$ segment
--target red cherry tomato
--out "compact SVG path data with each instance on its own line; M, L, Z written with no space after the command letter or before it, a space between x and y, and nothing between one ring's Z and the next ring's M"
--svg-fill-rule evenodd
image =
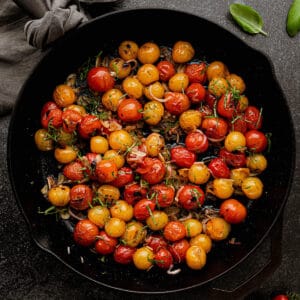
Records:
M208 166L208 167L210 170L213 177L218 178L230 178L230 170L222 158L213 158L210 162Z
M151 197L156 203L158 207L162 207L164 208L170 206L173 202L175 195L175 191L173 187L172 186L168 186L164 184L158 184L151 187L149 194Z
M228 132L228 125L226 121L224 119L216 117L205 117L203 121L201 126L206 136L212 139L219 140L224 138Z
M81 158L81 162L83 165L85 169L86 174L88 175L90 179L95 180L97 180L97 176L95 172L96 166L98 162L102 159L100 154L94 153L87 153L86 155Z
M179 115L190 108L190 103L189 98L185 94L177 92L166 92L165 94L165 98L166 102L164 104L167 111L174 115Z
M41 113L41 117L43 117L43 115L48 114L51 110L59 108L59 106L53 101L49 101L45 103L42 108Z
M185 239L181 239L183 240L177 241L175 242L170 245L169 248L168 248L172 255L174 260L176 263L180 263L184 261L186 256L186 252L190 246L189 242Z
M230 123L232 132L233 131L238 131L244 134L245 134L248 128L247 123L245 120L244 115L242 114L238 114Z
M97 116L87 114L87 115L84 116L79 124L78 130L79 134L82 138L87 139L94 135L100 130L102 126L100 121Z
M245 153L234 153L230 152L223 148L221 148L219 154L220 158L222 158L225 162L226 164L235 168L239 168L245 166L246 164L246 157Z
M100 254L105 255L113 253L115 249L118 242L118 241L116 238L108 236L105 231L100 231L100 232L97 237L97 240L95 244L95 251Z
M259 129L263 126L262 125L263 118L260 110L254 106L248 106L245 111L244 113L245 117L245 121L247 122L248 129Z
M216 96L215 96L208 91L207 92L206 90L205 101L210 108L213 109L215 106L215 104L217 100Z
M178 221L169 221L165 227L164 226L163 234L166 240L173 242L180 240L184 238L186 234L186 230L184 225L182 222Z
M96 240L96 238L99 234L99 230L97 226L89 220L85 219L83 220L78 221L74 228L73 236L76 243L82 246L87 247L88 247L94 244Z
M196 160L196 154L193 152L182 146L177 146L173 148L172 148L170 152L171 152L171 159L174 163L180 167L189 168Z
M201 114L202 118L209 117L207 116L212 116L213 112L213 110L206 104L202 105L199 108L199 110Z
M59 108L56 108L49 110L41 116L41 123L43 127L43 128L48 129L49 125L53 126L53 127L57 128L61 127L63 123L62 116L62 110Z
M147 193L147 189L140 186L139 184L135 183L130 183L125 186L123 194L124 200L130 204L133 205L139 200L146 197Z
M188 184L181 187L178 191L176 197L178 200L179 204L183 206L185 209L190 210L197 208L203 204L205 199L205 195L202 189L196 185L192 185Z
M70 206L73 208L77 210L83 210L87 209L92 202L93 198L93 194L92 189L87 185L83 184L80 184L73 186L70 191Z
M226 93L221 96L217 103L217 113L221 116L230 119L232 119L235 113L236 109L232 93Z
M117 263L123 264L125 265L131 263L133 259L133 254L135 253L136 249L136 248L131 247L124 245L119 245L115 250L113 255L114 259Z
M268 142L267 138L263 132L256 130L250 130L245 133L246 143L247 148L251 151L256 152L261 152L265 150L267 146Z
M206 80L206 65L203 61L202 63L195 63L189 64L186 66L185 73L188 75L190 84L191 83L199 83L203 84Z
M196 130L198 131L195 131L188 133L185 139L185 144L188 150L198 153L202 153L204 152L208 149L209 145L207 137L201 130Z
M64 176L72 181L80 181L84 179L84 167L82 163L77 161L74 161L64 166L63 170L63 174Z
M173 263L173 259L172 255L169 250L168 250L165 248L161 248L155 253L154 258L155 263L158 267L166 270L170 268Z
M201 102L205 99L206 91L202 84L198 83L192 83L186 88L185 92L188 97L192 103L196 104Z
M223 201L220 207L220 215L224 217L225 221L226 221L231 224L236 224L240 223L244 221L247 215L247 210L245 206L242 203L235 199L228 199L224 201Z
M276 296L271 299L273 300L289 300L289 297L287 295L283 294L278 294L280 295L276 295Z
M82 117L80 113L74 110L68 109L64 111L63 110L62 116L63 126L63 130L68 133L72 133L77 129L77 125L81 122Z
M174 66L171 62L167 61L160 61L156 66L159 72L159 76L160 80L165 82L169 80L176 72Z
M134 217L138 220L140 221L145 220L150 216L152 211L154 211L155 207L155 202L154 202L151 200L145 198L140 200L134 205Z
M142 163L144 159L147 155L147 148L144 142L141 144L133 147L126 156L126 162L133 168L137 168L138 165Z
M167 243L163 236L156 234L150 234L145 240L146 245L153 249L153 252L156 253L159 249L164 248L166 248L168 244Z
M117 177L118 171L118 169L116 165L113 161L107 160L100 160L96 165L96 167L95 172L98 180L102 183L106 183L114 181Z
M116 172L116 176L115 178L110 184L116 187L122 187L132 182L134 178L133 170L131 168L127 167L122 167Z
M164 164L157 158L152 158L146 157L136 170L137 173L141 174L141 178L146 181L150 184L156 184L162 181L164 177L166 172L166 168Z
M113 88L115 82L113 77L111 76L108 68L104 67L95 67L91 69L90 69L87 75L87 82L90 89L97 92L104 92L109 90Z
M131 99L126 99L122 100L118 107L117 112L118 116L122 121L127 122L135 122L139 121L142 117L142 112L141 114L142 109L142 105L141 104L138 100L129 98Z

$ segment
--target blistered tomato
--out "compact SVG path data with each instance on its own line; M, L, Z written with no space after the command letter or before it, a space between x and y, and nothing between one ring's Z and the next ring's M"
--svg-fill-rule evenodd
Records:
M180 167L185 167L189 168L196 160L196 156L195 153L182 146L176 146L171 149L171 159L174 163Z
M109 69L105 67L94 67L88 72L87 77L87 82L90 89L97 92L105 92L113 88L115 82L113 78L110 74Z

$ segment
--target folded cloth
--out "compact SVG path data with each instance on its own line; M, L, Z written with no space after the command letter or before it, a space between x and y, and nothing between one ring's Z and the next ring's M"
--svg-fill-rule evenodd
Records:
M80 11L80 7L75 0L15 0L16 3L27 12L29 16L36 18L26 23L24 29L26 38L29 44L37 48L44 48L65 34L69 30L77 27L82 23L88 20L88 19L84 12Z

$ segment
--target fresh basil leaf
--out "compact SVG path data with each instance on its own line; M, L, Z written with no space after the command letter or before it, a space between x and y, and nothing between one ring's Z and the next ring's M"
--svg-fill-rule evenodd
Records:
M260 16L258 12L251 7L250 6L238 3L232 3L229 8L231 14L233 18L240 26L244 31L253 34L254 34L260 33L266 35L268 34L266 32L262 30L263 25L263 21L261 16Z
M291 37L295 36L300 30L300 0L294 0L289 9L289 11L287 17L286 25L286 29L288 33Z

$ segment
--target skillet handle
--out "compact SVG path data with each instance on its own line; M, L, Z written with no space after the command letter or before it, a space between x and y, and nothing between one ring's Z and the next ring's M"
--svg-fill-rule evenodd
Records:
M231 289L219 288L212 283L210 287L210 292L213 299L241 299L246 296L257 287L276 270L279 266L281 262L282 256L282 240L283 218L283 214L281 213L275 225L271 231L269 236L270 242L269 257L263 266L259 267L259 269L255 271L246 278L243 282ZM257 250L261 247L257 247L259 248L255 250L254 255L258 255Z

